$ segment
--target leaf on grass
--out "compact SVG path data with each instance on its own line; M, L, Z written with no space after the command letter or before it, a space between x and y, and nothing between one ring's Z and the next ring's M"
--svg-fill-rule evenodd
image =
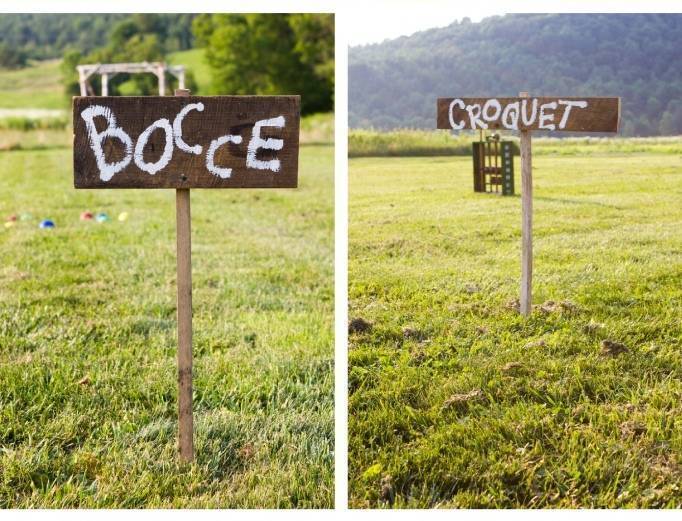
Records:
M485 396L480 389L475 389L467 393L455 394L446 399L442 407L444 409L448 409L453 408L458 409L466 406L472 403L481 403L485 401Z
M517 375L523 372L524 367L522 363L518 362L509 362L502 367L502 372L512 375Z
M376 463L365 470L362 475L362 478L366 480L371 480L379 477L383 469L381 463Z

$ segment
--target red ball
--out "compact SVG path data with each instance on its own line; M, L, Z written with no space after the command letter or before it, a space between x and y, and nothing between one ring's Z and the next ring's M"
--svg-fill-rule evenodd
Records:
M91 220L93 219L93 215L91 212L87 211L81 213L80 218L82 220Z

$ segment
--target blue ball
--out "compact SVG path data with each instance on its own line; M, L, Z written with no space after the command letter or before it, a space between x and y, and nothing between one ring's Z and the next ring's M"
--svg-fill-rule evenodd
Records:
M105 212L101 212L96 215L96 221L100 223L107 222L111 219L109 217Z
M39 227L44 229L47 228L54 228L55 226L54 222L51 220L47 219L40 222Z

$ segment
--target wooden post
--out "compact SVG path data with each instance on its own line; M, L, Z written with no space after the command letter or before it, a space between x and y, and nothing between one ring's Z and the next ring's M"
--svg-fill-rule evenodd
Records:
M102 96L108 96L108 83L109 77L108 73L105 73L101 74L101 90Z
M159 65L158 70L157 68L157 73L159 88L159 95L164 97L165 93L165 68L163 65Z
M521 281L520 312L525 316L530 315L532 303L532 263L533 259L532 236L532 167L531 144L531 130L520 130L520 139L521 174L522 222L522 255L521 262L522 266ZM522 92L518 95L523 98L528 98L528 92Z
M79 78L80 94L82 96L87 96L86 78L85 73L81 67L78 67Z
M193 436L192 383L192 302L191 257L191 226L190 189L176 189L176 222L177 244L177 309L178 331L178 405L179 443L180 459L185 462L191 462L194 458ZM189 91L179 89L175 91L175 96L189 96Z

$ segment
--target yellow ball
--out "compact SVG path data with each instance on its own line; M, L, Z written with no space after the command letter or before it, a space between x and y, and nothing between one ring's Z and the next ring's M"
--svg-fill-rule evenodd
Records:
M15 226L15 221L8 221L4 223L4 225L7 229L8 228Z
M118 220L122 222L127 220L129 215L128 212L121 212L118 217Z

